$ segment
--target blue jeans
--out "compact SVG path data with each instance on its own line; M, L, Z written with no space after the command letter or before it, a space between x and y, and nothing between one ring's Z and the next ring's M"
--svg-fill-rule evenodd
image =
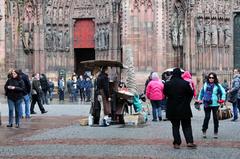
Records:
M157 114L159 118L162 117L161 111L161 107L162 103L161 102L163 101L159 100L151 100L152 110L153 120L157 120Z
M25 113L26 117L30 117L30 97L27 93L27 95L23 96L23 100L19 110L20 118L23 116L23 106L25 103Z
M238 110L237 110L238 108L240 113L240 104L239 106L240 103L238 102L234 102L236 103L232 103L233 109L233 117L234 121L236 119L238 119ZM238 100L239 100L239 99L238 98Z
M21 115L19 110L20 110L21 105L22 103L22 99L15 101L12 100L8 98L7 102L8 100L9 114L9 124L13 124L13 111L15 108L15 123L18 124L20 123L20 115Z
M49 90L49 96L51 102L53 98L53 90Z
M59 101L64 101L64 90L59 89Z

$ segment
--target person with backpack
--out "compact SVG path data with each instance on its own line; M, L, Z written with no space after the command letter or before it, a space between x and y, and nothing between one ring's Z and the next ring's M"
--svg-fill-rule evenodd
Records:
M211 111L213 115L214 129L214 138L217 139L218 137L219 119L218 121L217 112L219 107L219 103L224 103L225 97L226 97L226 93L224 89L218 81L217 75L213 72L212 72L208 74L208 76L207 80L204 84L203 87L202 87L197 100L199 103L203 103L205 115L202 127L203 138L207 138L206 133L208 128L208 124L211 116Z
M182 142L181 140L180 129L180 125L182 126L182 130L187 144L187 147L193 149L197 147L197 146L194 142L192 131L191 121L192 113L190 105L193 95L193 91L190 86L188 82L182 79L181 74L182 74L180 68L175 68L173 71L171 79L165 83L164 88L164 94L167 98L167 102L166 117L171 121L172 127L172 133L174 141L173 142L173 147L176 149L180 149L180 146Z
M40 82L42 90L42 96L41 94L42 100L42 104L47 104L48 105L49 104L48 99L49 84L47 78L45 74L41 74L40 78Z
M238 118L238 109L240 113L240 103L237 101L240 100L238 96L238 94L240 87L240 76L239 71L238 69L234 69L233 74L234 74L232 82L231 88L228 92L229 96L232 96L228 98L231 98L231 102L230 100L228 101L232 103L233 109L233 119L230 121L236 121Z

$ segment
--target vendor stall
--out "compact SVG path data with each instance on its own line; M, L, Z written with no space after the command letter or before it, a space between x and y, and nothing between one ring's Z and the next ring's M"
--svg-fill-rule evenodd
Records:
M109 69L115 69L116 74L114 75L110 75L109 86L109 92L111 100L111 115L112 122L117 123L124 123L123 117L124 117L125 112L130 113L132 113L132 109L133 99L134 95L132 93L128 92L126 88L123 89L118 87L118 85L120 82L122 70L123 69L128 67L124 67L122 63L118 61L106 60L91 60L89 61L84 61L80 63L82 66L89 70L93 70L96 68L109 67ZM93 115L94 119L94 123L97 124L100 116L101 102L99 102L96 96L98 91L94 91L94 99L92 102L91 114Z

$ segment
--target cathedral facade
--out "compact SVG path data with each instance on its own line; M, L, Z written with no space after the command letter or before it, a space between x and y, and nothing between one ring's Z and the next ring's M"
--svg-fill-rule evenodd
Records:
M0 13L1 17L0 26L0 64L1 76L5 76L6 71L11 68L20 68L24 71L29 73L38 72L45 73L50 77L56 77L61 69L68 74L74 72L78 73L83 71L80 62L85 60L102 59L117 60L125 63L130 60L134 67L136 73L155 71L161 72L167 68L178 66L190 71L200 80L205 72L212 71L216 72L224 78L230 79L231 70L235 67L240 67L240 0L0 0Z

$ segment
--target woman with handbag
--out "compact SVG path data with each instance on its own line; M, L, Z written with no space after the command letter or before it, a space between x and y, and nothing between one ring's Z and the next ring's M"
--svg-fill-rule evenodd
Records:
M214 138L218 138L218 131L219 123L217 113L219 107L219 103L224 103L225 97L226 97L226 93L223 87L219 84L217 76L215 73L212 72L208 74L208 78L206 82L204 84L199 94L198 98L198 102L203 103L205 115L202 127L203 137L204 138L206 138L206 132L208 128L208 124L211 116L211 110L213 115L214 129ZM221 96L220 98L219 100L219 96Z

